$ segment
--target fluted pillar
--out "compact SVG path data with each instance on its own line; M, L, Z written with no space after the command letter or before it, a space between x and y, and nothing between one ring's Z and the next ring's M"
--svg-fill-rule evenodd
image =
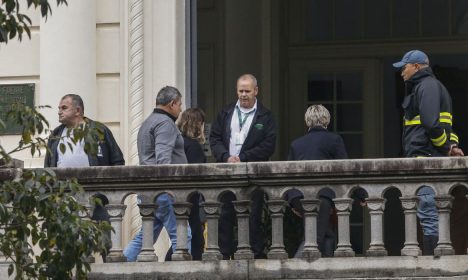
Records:
M58 124L57 107L62 96L71 93L80 95L84 101L85 115L93 119L97 117L96 72L96 0L82 0L78 1L68 1L68 5L62 5L58 7L53 7L53 15L41 20L40 29L40 92L38 105L51 105L52 109L44 110L43 114L49 121L52 129Z
M336 198L338 199L333 199L335 206L337 210L338 220L338 241L337 248L335 251L334 256L339 257L352 257L356 255L351 247L350 238L350 230L349 219L350 213L352 206L353 199L347 198Z
M129 164L134 165L138 164L137 136L139 128L144 118L143 114L144 112L144 18L143 14L144 0L131 0L129 4L129 87L129 100L128 104L129 112L129 124L128 159Z
M271 215L272 223L272 244L270 250L267 255L269 259L287 259L288 256L285 250L283 238L283 221L285 201L283 200L272 200L267 202L268 207Z
M236 212L238 223L238 243L237 250L235 254L235 259L253 259L254 255L251 249L249 239L249 220L250 200L242 200L240 201L233 201L234 208Z
M371 239L370 246L365 255L372 256L386 256L387 252L384 246L383 239L383 212L385 208L385 199L381 198L367 198L367 206L369 210L371 223Z
M447 255L454 255L454 250L451 243L450 236L450 214L452 205L453 197L450 195L442 195L440 196L436 196L435 200L439 215L439 238L437 247L434 250L434 255L438 256Z
M187 238L188 230L188 219L190 212L192 204L190 203L174 203L173 206L176 217L177 229L177 237L176 250L172 256L172 260L175 261L191 260L192 258L188 251L188 242Z
M142 217L142 248L139 255L137 257L137 262L155 262L159 260L154 252L153 244L153 240L154 212L156 207L154 203L143 203L139 205L140 210L140 214Z
M401 197L400 200L402 202L402 206L404 210L405 220L405 239L404 248L402 248L401 253L402 256L417 256L421 255L421 251L418 244L417 237L417 215L416 217L417 209L417 203L418 199L415 195L410 197Z
M220 209L222 204L218 202L207 202L209 201L203 203L203 207L206 214L207 223L208 229L208 237L206 249L202 256L202 260L221 260L222 256L219 250L218 241L218 222L220 214Z
M110 250L109 254L106 258L106 262L122 262L126 261L126 257L123 255L122 242L121 233L122 235L122 218L126 208L126 206L122 204L110 204L105 205L110 217L110 223L114 230L111 232L111 236L112 246Z
M304 242L304 249L302 253L302 258L310 260L318 258L322 255L318 249L317 240L317 214L320 205L320 201L316 199L310 200L303 199L301 200L304 210L304 217L305 221L304 234L305 238Z

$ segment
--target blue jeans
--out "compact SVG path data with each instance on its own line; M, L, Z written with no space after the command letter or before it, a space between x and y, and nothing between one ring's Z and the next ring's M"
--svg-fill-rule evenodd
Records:
M173 197L166 193L165 193L157 197L155 204L159 205L155 212L155 216L153 230L153 242L155 242L159 236L159 235L164 225L168 233L171 240L173 253L175 252L177 239L176 230L177 229L176 222L176 218L174 213L173 204ZM141 230L129 243L125 249L123 253L126 257L128 262L132 262L136 261L137 257L141 250L142 244L143 234ZM187 238L189 253L191 252L191 230L187 222L187 230L188 234Z

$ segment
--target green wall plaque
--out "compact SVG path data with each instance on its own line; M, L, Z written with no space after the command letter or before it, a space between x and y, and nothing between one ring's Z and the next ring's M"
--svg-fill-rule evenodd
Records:
M32 83L28 84L16 84L0 85L0 119L6 124L6 128L0 128L0 135L4 135L21 134L21 127L10 123L6 122L6 117L11 108L12 104L18 103L18 102L30 107L34 107L34 98L35 84Z

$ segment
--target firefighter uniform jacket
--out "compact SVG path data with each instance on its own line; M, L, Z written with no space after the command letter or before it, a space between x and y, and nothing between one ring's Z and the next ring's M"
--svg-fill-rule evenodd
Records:
M421 69L405 82L406 86L406 96L402 104L404 110L403 131L403 141L404 155L407 157L421 157L447 156L452 144L458 144L458 138L456 134L452 132L452 105L451 98L447 90L441 82L436 79L430 67L426 67Z

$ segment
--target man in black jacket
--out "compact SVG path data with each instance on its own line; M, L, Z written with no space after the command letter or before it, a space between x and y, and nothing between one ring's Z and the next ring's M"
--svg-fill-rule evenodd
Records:
M237 102L230 104L219 113L217 118L212 124L210 136L210 144L212 152L217 162L226 162L230 163L264 161L268 161L275 149L277 129L273 114L257 100L258 87L256 78L250 74L244 74L237 81L237 92L238 98ZM230 259L235 251L233 229L236 219L234 208L231 201L236 199L233 194L226 194L221 201L223 205L219 225L219 246L224 259ZM261 223L264 193L260 191L253 191L250 218L250 242L255 258L264 258L264 233L261 227Z
M406 96L403 102L404 116L403 141L404 155L407 157L426 157L449 156L462 156L463 152L458 146L458 136L452 131L452 103L451 98L447 90L441 82L436 79L429 65L429 60L427 56L424 52L417 50L413 50L408 52L403 56L402 60L393 64L394 67L402 70L401 75L405 83Z
M458 136L453 132L452 127L453 118L452 113L452 100L447 90L441 82L436 79L429 65L429 59L424 52L417 50L411 50L404 55L401 61L394 63L393 67L401 69L401 75L405 83L405 91L406 95L402 105L404 112L403 143L404 157L430 157L453 156L464 156L463 152L458 146ZM434 199L435 193L429 186L423 186L418 192L419 201L417 213L423 232L423 255L432 255L438 241L438 214Z
M46 167L72 167L95 166L106 166L125 165L125 161L122 153L113 136L112 132L103 124L84 117L84 105L80 96L73 94L66 94L60 101L58 114L61 125L54 129L50 137L47 145L50 150L46 155L44 165ZM103 141L98 141L97 154L84 154L84 141L80 141L74 145L73 151L70 150L66 141L73 144L71 140L73 136L73 128L77 127L80 125L88 125L90 129L96 129L103 133ZM60 143L64 144L67 149L63 154L60 150Z
M125 165L125 161L123 155L110 130L103 124L84 117L84 105L82 99L79 95L71 94L66 94L60 101L58 114L61 125L54 129L49 139L47 144L49 151L47 151L45 158L44 167L75 167L98 166L104 166ZM86 143L84 139L73 143L73 129L79 127L80 125L89 126L90 130L97 130L103 134L103 140L95 139L98 143L96 154L86 153L84 149ZM109 216L107 211L104 206L109 203L107 197L99 193L94 196L101 200L102 205L96 205L91 218L97 221L105 221L109 222ZM106 252L102 252L102 256L105 263ZM107 244L107 252L112 245ZM69 149L69 145L73 145L73 149ZM61 146L66 148L62 152Z

